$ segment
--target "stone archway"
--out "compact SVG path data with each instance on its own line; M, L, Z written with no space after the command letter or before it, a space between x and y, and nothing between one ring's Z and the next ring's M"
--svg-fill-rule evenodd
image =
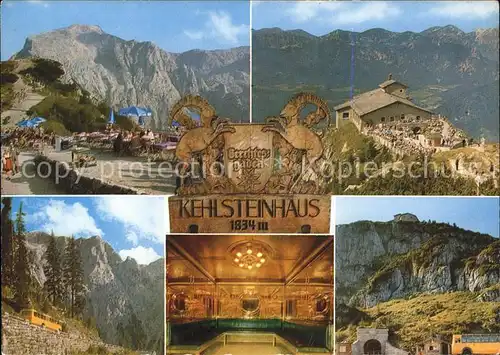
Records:
M363 347L363 353L365 354L374 355L378 355L382 354L382 346L380 342L378 340L374 339L369 339L371 340L366 341Z

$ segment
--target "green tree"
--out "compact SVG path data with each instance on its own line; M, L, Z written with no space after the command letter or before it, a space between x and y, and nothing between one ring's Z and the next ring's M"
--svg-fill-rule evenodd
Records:
M12 197L3 197L2 202L3 206L1 212L1 218L2 222L1 227L1 269L2 285L7 286L12 286L14 279L14 250L13 225L11 218L12 202Z
M142 322L137 317L135 313L132 313L126 325L121 322L118 323L117 327L118 341L121 346L135 350L140 350L145 348L146 344L146 334L143 328Z
M15 271L14 290L17 303L22 307L26 307L30 304L29 298L29 294L31 282L30 271L28 256L28 251L26 245L25 236L26 230L24 220L25 214L22 209L23 205L21 201L15 222L16 229L15 233L17 248L15 255L15 265L14 269Z
M47 248L46 255L46 264L44 268L44 272L47 278L44 286L53 305L58 305L62 302L64 295L63 275L62 264L62 260L61 253L57 245L55 236L52 232L49 244Z
M69 294L69 298L70 316L73 317L80 315L83 310L84 301L83 300L83 273L81 257L78 245L73 237L71 237L66 245L63 264L63 276L65 288Z

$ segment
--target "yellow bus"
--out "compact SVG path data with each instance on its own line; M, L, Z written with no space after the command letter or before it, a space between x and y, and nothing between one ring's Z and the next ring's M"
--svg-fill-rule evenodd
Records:
M500 355L500 334L462 334L460 335L453 335L452 344L452 355Z
M38 312L34 309L22 309L21 312L21 316L32 324L41 326L53 330L58 331L62 331L62 326L58 321L47 315Z

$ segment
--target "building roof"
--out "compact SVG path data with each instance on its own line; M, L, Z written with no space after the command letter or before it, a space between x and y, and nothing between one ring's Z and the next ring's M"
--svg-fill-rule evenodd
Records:
M379 85L380 88L385 88L391 85L396 83L406 88L408 87L408 86L400 82L390 79L392 80L387 80L380 84Z
M424 134L425 137L429 139L438 139L442 138L442 137L441 133L435 132L431 133L428 133Z
M386 93L383 89L379 88L372 90L353 97L353 99L333 108L337 111L350 106L360 117L369 113L398 102L410 106L430 113L431 112L416 105L410 100Z

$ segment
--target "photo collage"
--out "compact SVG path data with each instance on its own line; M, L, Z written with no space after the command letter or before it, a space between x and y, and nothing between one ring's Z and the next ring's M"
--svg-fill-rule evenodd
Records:
M1 5L1 240L1 355L500 355L500 210L499 9L498 1L249 1L128 1L4 0Z

